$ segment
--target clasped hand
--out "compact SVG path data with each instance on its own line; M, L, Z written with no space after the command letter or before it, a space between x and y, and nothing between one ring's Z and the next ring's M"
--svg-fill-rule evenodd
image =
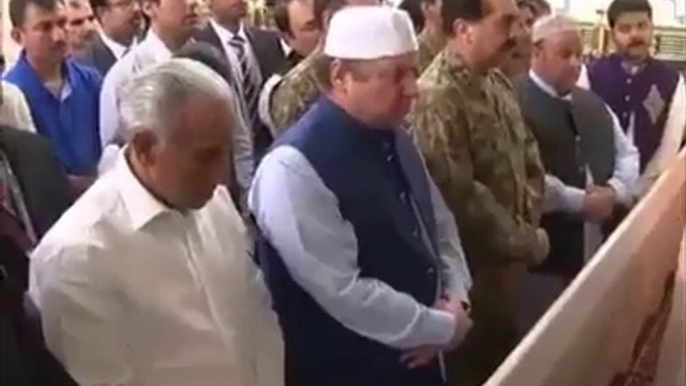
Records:
M445 346L437 346L427 345L418 347L405 351L401 357L401 361L409 368L412 369L428 365L441 351L449 351L453 350L463 341L470 330L473 324L468 312L463 304L459 300L451 299L442 299L437 304L435 308L451 313L455 317L456 323L456 328L451 341Z

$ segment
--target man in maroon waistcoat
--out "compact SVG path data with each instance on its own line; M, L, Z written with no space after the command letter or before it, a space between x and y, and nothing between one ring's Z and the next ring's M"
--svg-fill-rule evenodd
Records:
M624 130L640 151L641 163L641 175L634 193L638 199L646 194L654 182L676 156L686 128L686 88L683 76L675 69L650 55L649 49L653 40L654 28L652 21L652 8L647 0L614 0L609 7L607 15L616 52L589 65L586 72L581 75L579 82L580 87L589 87L604 99L618 117Z

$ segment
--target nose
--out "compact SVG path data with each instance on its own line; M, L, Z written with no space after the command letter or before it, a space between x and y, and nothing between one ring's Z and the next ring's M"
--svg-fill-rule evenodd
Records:
M66 29L64 26L60 27L59 26L55 26L52 30L51 38L52 36L53 41L58 42L65 41L66 37Z

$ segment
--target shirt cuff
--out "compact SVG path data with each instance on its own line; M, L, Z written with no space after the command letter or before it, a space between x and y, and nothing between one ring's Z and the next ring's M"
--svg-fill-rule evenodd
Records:
M567 213L582 213L583 209L586 192L578 188L566 186L564 190L564 200Z
M440 310L427 308L422 325L425 336L423 340L424 344L438 346L447 346L452 340L456 330L456 321L453 315L449 312Z
M613 178L608 181L608 185L615 191L616 197L618 202L625 206L630 206L632 202L632 193L626 187L624 183L617 178Z

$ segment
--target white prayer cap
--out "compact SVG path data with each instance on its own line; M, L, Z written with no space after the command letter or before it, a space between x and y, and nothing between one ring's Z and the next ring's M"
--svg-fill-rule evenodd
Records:
M330 57L342 59L377 59L385 57L396 56L417 51L418 46L410 16L405 11L385 6L350 6L335 13L330 22L324 45L324 53Z
M559 14L548 15L537 20L533 26L532 35L532 39L534 43L537 43L556 34L564 32L575 32L580 33L577 22L573 19L567 16Z

